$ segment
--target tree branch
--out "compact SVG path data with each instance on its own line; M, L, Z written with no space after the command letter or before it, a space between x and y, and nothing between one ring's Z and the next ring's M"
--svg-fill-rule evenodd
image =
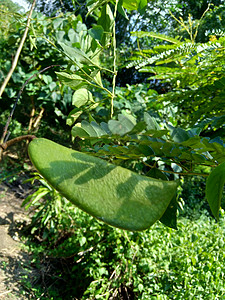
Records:
M24 136L20 136L10 140L4 143L0 144L0 160L1 162L3 153L6 149L14 144L23 140L28 140L30 141L37 137L33 135L22 135Z

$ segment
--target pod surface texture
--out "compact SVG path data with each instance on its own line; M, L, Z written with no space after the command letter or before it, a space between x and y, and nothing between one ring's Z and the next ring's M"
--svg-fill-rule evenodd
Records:
M135 231L145 230L158 220L162 216L176 192L177 184L175 181L164 181L151 178L137 174L127 169L114 165L96 157L67 148L49 140L42 138L36 138L30 142L28 149L29 156L33 164L37 170L51 185L76 206L100 220L110 225L123 229Z

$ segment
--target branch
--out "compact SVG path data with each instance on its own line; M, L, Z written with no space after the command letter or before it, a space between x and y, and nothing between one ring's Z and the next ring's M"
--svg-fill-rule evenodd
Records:
M28 140L30 141L37 137L33 135L23 135L25 136L20 136L10 140L5 143L0 144L0 160L1 162L3 153L6 149L14 144L23 140Z
M32 13L34 9L36 0L34 0L28 16L26 28L24 32L23 36L21 40L15 56L10 69L0 89L0 99L2 95L16 67L18 62L19 58L21 52L26 39L28 33L31 20Z

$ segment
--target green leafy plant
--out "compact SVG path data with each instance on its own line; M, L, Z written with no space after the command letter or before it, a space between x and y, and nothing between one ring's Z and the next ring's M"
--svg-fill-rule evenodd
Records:
M46 180L39 175L38 173L34 173L32 177L24 181L24 183L30 182L33 184L38 183L36 190L24 200L21 206L33 213L32 214L32 221L29 226L31 235L41 236L44 240L48 238L49 241L55 242L59 237L59 232L63 233L65 229L63 227L63 214L66 210L68 205L68 201L62 196L52 187L48 184Z
M39 20L38 30L33 29L32 47L37 48L36 44L40 38L51 45L56 50L66 63L66 68L62 71L56 73L62 84L74 90L72 103L75 107L67 119L67 124L73 126L72 131L73 140L80 140L81 150L89 153L82 156L84 161L91 162L97 160L107 170L108 163L91 156L100 156L111 159L115 164L122 165L149 177L157 177L160 181L142 177L138 174L132 175L141 182L154 182L151 193L153 201L159 196L152 191L157 188L159 182L166 187L174 184L170 182L179 176L192 175L208 176L209 173L195 173L196 165L204 165L216 168L210 175L206 185L207 198L214 216L218 218L221 200L221 191L223 182L217 186L216 199L212 196L212 184L215 180L213 175L223 171L224 153L224 142L220 139L212 139L200 136L202 128L200 122L205 116L200 117L201 109L195 110L197 116L191 115L195 123L192 129L186 130L179 127L174 127L168 122L169 118L165 118L161 125L148 113L143 111L152 105L143 108L138 120L131 110L123 114L119 114L117 119L114 115L114 105L116 100L117 53L115 21L118 11L125 16L124 8L130 10L137 9L141 11L147 5L146 1L123 2L117 1L113 2L114 6L110 6L107 2L98 1L95 3L91 1L87 5L89 10L88 14L96 13L98 17L98 22L89 29L76 18L70 17L70 23L63 18L58 17L52 22L43 18ZM195 33L190 36L192 42L182 42L177 38L169 38L164 35L142 32L134 34L140 38L148 36L163 40L172 45L161 45L150 50L136 52L140 59L132 63L138 68L146 68L150 72L156 71L160 74L154 78L166 81L170 78L171 87L175 82L178 86L178 90L186 88L186 97L200 95L200 89L205 91L207 86L214 88L215 83L223 84L222 65L217 66L216 79L212 74L212 70L219 61L221 53L221 44L212 42L202 45L194 43L199 24ZM97 200L87 207L88 195L79 190L77 190L78 195L72 195L72 191L78 188L78 184L68 184L65 179L65 186L61 187L56 179L61 176L61 169L57 167L53 168L50 176L47 169L53 164L52 157L57 161L59 148L64 150L67 159L71 162L71 151L49 141L36 139L30 143L30 157L36 167L49 182L80 207L97 217L104 218L109 223L129 229L143 229L164 216L167 224L176 228L176 200L172 192L166 188L162 195L166 202L155 218L149 218L148 225L134 226L122 224L121 218L117 225L115 219L109 218L110 210L99 213L100 202L91 185L92 179L97 179L93 171L88 179L88 194L93 193ZM91 88L95 89L106 96L110 110L110 120L98 124L89 112L99 107L99 102L94 99ZM122 198L116 197L117 186L123 183L122 178L116 181L115 177L119 177L119 173L132 174L130 170L123 170L116 166L112 169L119 170L113 177L104 175L106 186L112 187L107 197L119 204L115 208L122 208ZM112 69L104 68L99 58L101 52L106 49L111 49L113 58ZM185 94L182 90L182 101L177 100L173 91L166 94L167 101L171 95L179 113L180 103L183 113L185 108ZM105 87L101 76L106 72L111 73L112 87ZM85 112L89 113L89 121L76 122ZM47 76L43 78L50 88L55 88L54 82ZM52 23L55 30L64 29L52 35ZM137 208L134 204L131 210L133 215ZM196 104L199 108L204 97L200 97L200 102ZM169 68L173 71L173 79L168 72ZM211 102L208 108L213 112ZM165 214L171 216L171 223ZM203 84L195 88L199 81ZM76 181L78 175L72 174ZM47 150L49 144L50 157ZM165 177L162 172L170 175ZM193 76L189 77L191 69ZM215 93L220 93L217 87ZM68 27L72 23L74 28ZM207 79L210 75L211 82ZM82 172L78 167L77 172ZM64 170L63 158L61 158ZM166 197L167 191L170 197ZM150 200L144 203L148 205ZM181 22L185 28L186 24ZM190 101L186 101L188 106Z
M38 245L32 244L29 249L37 254L33 262L47 264L47 268L42 270L42 282L45 286L43 293L27 284L26 287L36 293L36 297L94 299L170 299L175 297L181 299L224 297L223 272L223 252L224 210L220 209L224 177L224 136L216 137L207 129L219 130L223 122L222 91L223 87L222 40L199 44L160 34L139 32L139 38L156 38L166 43L150 49L140 49L134 53L132 65L157 76L150 78L166 85L167 93L159 95L141 85L116 88L117 58L115 34L115 21L118 9L123 15L129 16L125 9L143 9L147 1L88 1L89 14L93 13L98 21L89 30L78 17L74 18L70 15L63 17L59 16L50 21L43 16L38 24L39 31L34 28L31 38L32 50L41 43L52 53L56 50L64 68L57 73L60 83L54 77L41 74L39 79L46 84L46 90L42 100L47 110L48 89L61 96L61 92L66 91L72 110L67 119L67 125L72 126L72 138L79 152L41 138L33 139L29 145L29 154L34 165L44 177L36 176L41 185L22 204L28 209L34 207L35 211L30 228L33 238L38 240ZM220 226L202 209L196 213L188 211L190 219L176 218L180 202L176 195L176 180L180 178L182 183L184 176L206 178L206 196L213 215L218 221ZM210 106L210 121L206 111L201 115L204 92L209 85L212 92ZM112 55L112 69L102 63L100 56L105 49ZM202 198L205 185L197 181L195 191L199 188ZM58 102L58 121L67 118L63 110L61 115ZM103 219L111 225L131 230L127 231L112 227L98 221ZM112 81L109 85L103 78L107 72ZM106 111L102 120L99 113L102 108ZM159 223L151 224L159 219L166 227ZM91 214L84 214L79 207ZM191 108L187 115L186 106ZM135 232L139 229L146 229L142 232ZM218 113L215 109L221 106ZM212 98L216 107L211 103Z
M150 115L145 113L144 117L144 121L138 122L131 116L120 115L118 120L110 120L108 124L104 123L98 124L94 122L89 123L84 121L75 125L72 130L73 137L85 138L84 145L90 140L91 145L95 147L96 154L101 156L105 155L109 156L113 156L119 161L128 161L132 159L140 160L141 164L153 169L156 167L156 162L160 167L160 162L165 164L165 168L161 167L162 172L182 175L180 176L191 175L208 176L208 173L196 173L194 170L200 165L212 167L217 166L212 172L207 180L206 187L206 195L214 216L218 218L219 209L221 201L222 191L224 183L222 178L224 157L224 144L222 140L213 140L199 135L200 131L192 130L186 131L180 128L176 128L170 125L163 125L163 129ZM119 140L120 144L115 147L115 142ZM221 178L219 183L215 185L218 180L217 175ZM166 169L169 165L170 169Z
M183 218L179 219L179 232L157 223L147 230L142 232L131 232L125 231L105 225L78 209L71 206L63 216L64 220L72 219L69 236L64 234L64 239L60 238L56 244L49 243L48 239L42 243L31 243L27 246L29 250L36 254L32 263L41 267L42 275L44 274L45 281L41 280L39 284L33 285L37 290L42 291L43 295L48 298L52 295L57 298L75 297L81 299L125 298L146 299L153 298L170 299L174 297L181 298L202 298L211 299L212 294L218 298L223 297L224 291L223 273L224 269L223 251L224 241L223 237L224 225L224 216L221 217L220 226L205 213L192 214L192 220ZM61 236L59 231L56 235Z
M145 72L150 73L150 79L160 82L162 86L168 87L168 92L162 94L158 96L158 101L170 106L171 104L177 107L178 111L177 120L182 127L193 126L206 128L207 125L213 124L213 128L223 123L217 123L217 121L222 120L224 114L223 107L223 88L224 82L223 65L224 37L218 38L216 36L207 42L203 43L197 43L192 35L189 40L182 41L181 38L173 38L164 35L151 32L133 32L132 35L137 37L138 40L148 36L166 42L163 45L157 46L152 49L141 49L139 44L139 51L132 58L133 61L129 63L127 67L131 67L135 66L140 72ZM198 28L194 34L196 37Z

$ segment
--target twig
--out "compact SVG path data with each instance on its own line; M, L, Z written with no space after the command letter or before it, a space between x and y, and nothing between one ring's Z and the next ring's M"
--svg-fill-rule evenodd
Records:
M138 37L137 40L137 46L141 56L146 57L144 58L148 57L148 56L144 54L140 46L140 42ZM155 74L156 76L156 73Z
M36 0L34 0L28 16L26 28L23 35L13 61L12 64L12 65L3 83L0 89L0 99L2 95L16 67L18 62L19 58L21 52L27 36L31 20L32 13L34 9Z
M198 23L197 24L194 36L194 40L195 40L198 33L198 29L200 25L201 21L202 21L206 14L209 10L212 4L210 3L209 3L207 8L202 15Z
M3 152L9 147L14 144L23 140L32 140L37 137L33 135L23 135L25 136L20 136L8 141L8 142L0 144L0 163L1 161L3 156Z
M124 288L126 293L127 299L129 300L130 299L127 289L126 285Z
M12 290L8 290L10 291L7 291L0 293L0 297L4 295L12 292Z
M43 114L45 110L44 108L41 108L41 110L36 119L33 125L34 130L36 127L37 127L41 120L43 116Z
M28 133L31 131L33 123L33 119L35 114L35 107L34 103L33 96L31 96L32 109L30 114L30 118L28 128Z

